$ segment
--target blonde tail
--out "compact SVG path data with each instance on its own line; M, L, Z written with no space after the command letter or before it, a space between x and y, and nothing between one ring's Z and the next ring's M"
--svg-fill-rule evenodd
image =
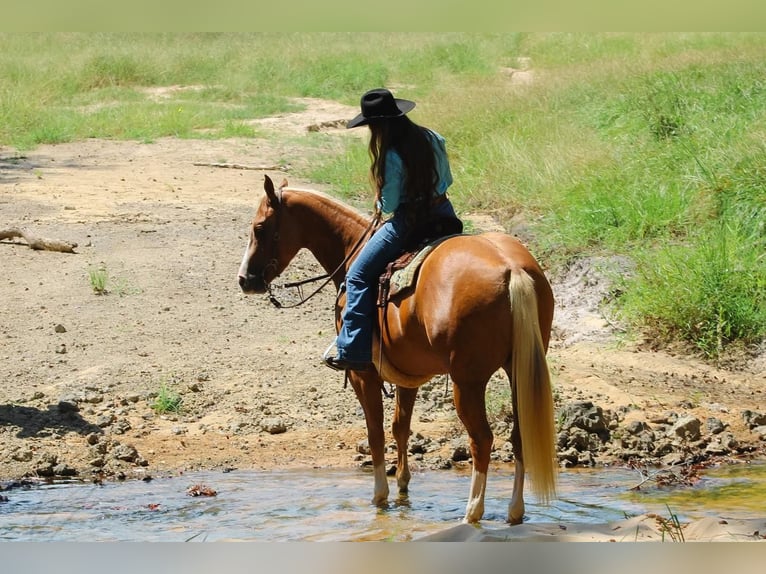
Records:
M523 463L530 476L532 490L542 503L548 503L556 494L557 473L553 398L549 372L537 314L537 299L533 280L525 271L515 272L511 273L509 289L512 314L513 338L511 364L511 384L516 394L519 425L522 445Z

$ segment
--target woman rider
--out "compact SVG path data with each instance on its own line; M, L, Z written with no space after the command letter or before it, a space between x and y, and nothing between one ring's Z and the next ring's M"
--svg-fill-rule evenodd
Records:
M349 267L345 280L346 302L341 329L336 340L337 355L324 357L326 364L337 370L369 371L375 369L372 360L373 321L375 316L378 279L388 263L394 260L405 250L411 237L431 218L457 218L453 206L445 194L453 180L443 137L434 131L417 125L405 115L416 106L412 101L395 98L389 90L381 88L368 91L361 97L361 113L347 123L347 129L367 125L370 130L369 152L371 157L370 174L376 194L376 208L386 214L392 214L372 236Z

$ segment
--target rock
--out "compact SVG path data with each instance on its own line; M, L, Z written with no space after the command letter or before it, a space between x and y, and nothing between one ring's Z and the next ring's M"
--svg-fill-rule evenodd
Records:
M120 419L115 422L111 429L113 434L120 435L125 433L132 429L132 425L130 423L127 419Z
M127 462L135 462L139 456L137 449L133 445L123 444L118 443L112 450L110 454L115 459Z
M61 463L53 467L53 471L54 475L59 476L67 477L68 476L76 476L78 473L76 469L71 467L67 464Z
M596 433L602 436L603 440L608 440L609 433L608 426L608 422L604 415L602 408L595 405L590 401L578 401L565 406L562 412L563 421L561 425L562 430L574 427L582 429L590 433Z
M674 466L680 464L684 462L684 457L681 453L673 452L661 457L661 461L663 465L668 466Z
M54 331L57 333L63 333L67 332L67 329L61 324L56 324L54 328Z
M98 392L89 391L84 393L81 397L78 398L78 402L82 402L92 404L98 404L103 402L104 398L102 393Z
M724 423L717 418L713 417L710 417L706 420L705 427L708 433L714 435L720 434L725 428Z
M664 438L656 441L654 444L653 455L659 457L663 457L670 454L674 451L674 446L672 441L668 438Z
M637 435L646 430L649 430L649 426L643 421L634 420L625 425L625 429L629 434L633 435Z
M101 428L104 428L109 426L114 422L116 417L110 414L99 416L95 424Z
M569 467L576 465L578 461L580 453L574 448L570 448L566 450L558 453L558 458L561 463L564 463L564 466Z
M57 405L57 409L60 414L64 414L75 413L79 411L79 407L77 403L74 399L67 398L59 401Z
M731 432L727 431L721 433L718 439L722 445L729 449L733 450L739 448L739 442Z
M281 418L277 417L263 419L261 423L261 429L271 434L280 434L286 432L287 428L286 424Z
M33 456L33 451L28 448L22 448L13 453L12 459L19 462L27 462L32 460Z
M454 448L450 459L454 462L458 462L465 461L469 460L471 456L470 451L465 445L461 444Z
M678 415L675 412L669 411L667 412L653 417L649 419L649 422L655 424L672 425L678 419Z
M729 448L722 444L720 440L715 439L708 444L704 449L704 453L710 455L723 455L727 454L731 452Z
M43 453L35 466L35 472L38 476L45 477L50 477L54 476L54 468L58 463L58 459L56 455L49 453Z
M371 453L368 441L367 439L362 439L357 444L356 451L360 454L369 456Z
M595 466L595 460L593 455L590 451L580 452L576 462L580 466Z
M744 421L751 430L757 427L762 426L766 426L766 414L752 411L750 410L743 410L742 413L742 417Z
M696 417L690 416L685 416L678 419L671 429L671 433L681 438L692 441L699 439L701 435L700 432L701 422Z

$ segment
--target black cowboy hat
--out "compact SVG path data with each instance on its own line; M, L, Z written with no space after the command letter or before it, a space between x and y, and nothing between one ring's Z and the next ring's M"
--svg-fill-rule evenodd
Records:
M395 98L390 91L384 88L379 88L368 91L361 97L361 113L347 123L347 128L351 128L369 124L371 120L400 117L406 114L415 107L415 102L408 100Z

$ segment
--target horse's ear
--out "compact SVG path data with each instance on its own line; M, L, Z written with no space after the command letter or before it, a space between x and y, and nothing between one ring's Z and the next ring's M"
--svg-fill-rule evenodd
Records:
M279 204L279 200L275 192L274 185L271 179L268 175L265 175L264 188L270 203L275 207Z

